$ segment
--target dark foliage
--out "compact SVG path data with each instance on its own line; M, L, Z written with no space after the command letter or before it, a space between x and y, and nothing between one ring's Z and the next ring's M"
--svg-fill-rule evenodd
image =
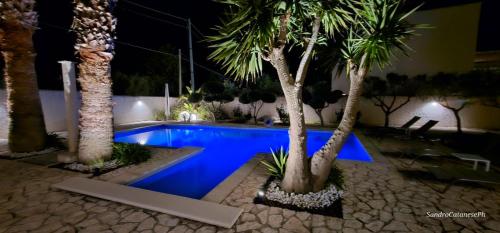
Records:
M151 153L148 149L141 145L137 144L131 144L115 143L113 146L113 153L112 157L113 159L117 159L121 164L126 165L137 164L143 162L147 160L151 157Z

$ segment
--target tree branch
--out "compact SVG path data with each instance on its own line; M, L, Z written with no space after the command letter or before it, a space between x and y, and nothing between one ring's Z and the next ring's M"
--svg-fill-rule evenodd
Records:
M408 96L405 102L404 102L389 112L392 113L398 110L405 105L410 102L411 98L412 97Z
M290 12L287 12L287 13L281 16L280 17L280 25L278 38L277 42L275 46L277 48L283 49L285 47L287 38L287 28L290 16Z
M309 40L308 45L305 51L298 68L296 76L296 85L301 86L303 85L307 72L308 67L313 49L318 37L319 32L321 23L321 19L320 17L316 17L313 24L312 34L310 39Z

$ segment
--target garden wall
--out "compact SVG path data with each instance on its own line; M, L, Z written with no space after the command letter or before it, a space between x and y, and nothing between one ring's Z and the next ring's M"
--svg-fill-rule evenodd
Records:
M143 97L121 96L113 96L114 108L114 120L115 124L123 124L135 122L153 120L155 111L159 110L163 111L164 107L164 97ZM66 129L65 116L65 110L64 95L62 91L41 90L40 93L46 126L49 132L56 131L63 131ZM8 122L6 104L6 90L0 90L0 138L7 138ZM176 99L170 97L172 105L176 103Z
M114 108L114 118L115 124L123 124L142 121L154 120L154 115L155 111L163 111L164 107L164 97L149 97L113 96ZM417 122L416 126L420 125L431 119L440 121L437 127L447 128L451 128L455 127L455 119L452 113L435 103L430 99L426 100L418 99L413 100L391 116L391 125L398 126L404 123L414 116L421 116L423 119ZM40 92L47 129L49 131L61 131L65 130L65 109L63 91L54 91L42 90ZM461 112L463 127L496 130L500 129L500 109L488 107L475 103L467 107ZM372 104L370 100L363 99L359 109L362 111L361 122L370 125L383 125L384 121L384 116L380 109ZM6 105L6 95L5 90L0 90L0 138L6 138L8 127ZM274 104L265 104L261 111L260 116L270 116L277 119L276 107L282 104L286 106L283 98L279 98ZM336 120L335 111L338 111L344 103L340 103L330 106L322 112L326 123L331 124ZM245 114L248 110L248 105L241 105L236 98L234 101L223 106L224 110L230 115L232 115L232 110L239 105ZM304 106L306 123L318 123L319 119L312 109L307 105ZM171 104L175 106L176 98L170 98ZM398 101L403 101L403 98L399 98Z

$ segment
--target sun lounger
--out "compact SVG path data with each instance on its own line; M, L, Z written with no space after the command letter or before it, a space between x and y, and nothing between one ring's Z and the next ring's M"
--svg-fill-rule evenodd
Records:
M425 138L425 134L428 133L429 130L436 125L439 121L431 120L430 120L420 127L412 131L408 131L404 136L397 135L396 138L403 139L409 139L417 137Z
M500 185L500 176L498 173L490 172L478 171L460 167L456 166L444 166L440 167L425 167L428 171L434 175L437 179L449 182L448 183L443 190L435 190L444 193L453 185L458 182L465 182L483 184L493 184Z
M408 134L411 126L421 119L421 117L417 116L415 116L401 126L396 128L380 128L374 129L366 133L367 136L381 137L385 135L394 134L396 133L399 134L401 133Z
M490 168L490 160L484 158L476 154L457 153L451 153L451 155L458 158L462 160L472 161L474 162L473 166L473 170L477 170L478 163L481 162L485 164L485 171L488 172L489 172Z
M410 149L401 150L400 152L401 154L398 158L408 157L408 156L412 157L411 161L407 163L403 163L405 164L403 165L410 166L419 159L424 157L433 158L441 157L446 155L446 153L434 149L428 148L412 148Z

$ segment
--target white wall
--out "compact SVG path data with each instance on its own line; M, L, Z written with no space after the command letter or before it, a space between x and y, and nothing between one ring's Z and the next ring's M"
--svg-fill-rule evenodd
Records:
M153 120L155 111L159 110L164 111L164 97L143 97L121 96L113 96L114 108L114 124L122 124L142 121ZM64 96L62 91L41 90L40 93L47 131L63 131L66 129ZM8 122L6 102L6 90L0 90L0 138L7 138L8 126ZM172 104L176 103L176 98L170 98Z
M163 111L164 107L164 97L147 97L113 96L114 108L114 118L115 124L121 124L144 121L154 120L154 113L158 110ZM391 116L391 125L396 126L400 126L414 116L422 116L421 120L414 125L418 126L423 124L428 120L435 120L439 121L437 127L455 127L455 119L452 113L441 106L433 104L433 99L413 99L413 100ZM468 106L461 112L463 127L496 130L500 129L500 109L483 106L476 102ZM64 99L62 91L52 91L42 90L40 93L45 120L48 132L65 130L65 114ZM370 125L383 125L384 121L384 116L378 107L374 106L370 100L362 99L360 109L362 113L361 122ZM6 94L4 90L0 90L0 138L6 138L8 129L6 105ZM279 98L275 103L264 105L259 116L270 116L276 119L279 119L275 109L282 104L286 106L284 98ZM335 111L339 111L342 107L344 102L329 106L322 112L326 123L330 124L336 121ZM310 106L306 105L304 107L306 123L319 123L319 118ZM225 104L223 108L228 114L232 115L232 110L239 105L245 114L248 109L249 105L241 105L236 98L233 102ZM173 106L177 102L177 98L169 98ZM401 97L398 101L404 101Z
M461 73L470 71L473 67L475 58L480 11L481 3L467 4L428 10L418 11L409 17L409 21L414 24L425 24L433 28L425 29L417 29L417 35L410 38L407 44L411 49L407 56L399 52L395 53L391 60L389 65L382 70L376 66L373 67L369 75L385 77L387 73L393 72L407 75L411 77L421 74L433 75L439 72ZM343 74L341 79L332 79L332 90L338 89L347 93L349 88L349 81Z
M412 77L419 74L434 74L440 72L458 72L458 73L470 71L473 67L476 50L477 39L480 11L480 3L466 4L429 10L419 11L408 18L410 22L416 24L425 24L433 27L429 29L417 29L417 36L412 37L407 43L412 50L408 52L409 57L399 54L391 59L391 65L382 70L374 67L372 75L383 76L390 72L394 72L408 75Z

